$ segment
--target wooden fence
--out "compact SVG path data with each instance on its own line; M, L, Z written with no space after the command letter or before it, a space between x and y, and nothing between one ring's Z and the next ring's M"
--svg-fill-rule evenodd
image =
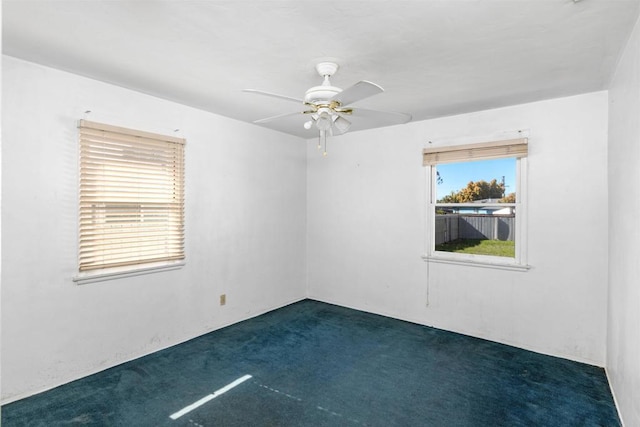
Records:
M514 241L515 223L515 215L493 215L471 214L447 214L445 215L436 215L435 224L435 243L436 245L458 239L484 239L510 241Z

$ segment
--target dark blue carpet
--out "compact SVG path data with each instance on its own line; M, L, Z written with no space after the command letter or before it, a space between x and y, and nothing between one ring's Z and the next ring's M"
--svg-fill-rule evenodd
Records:
M2 426L207 426L587 426L621 426L603 369L470 337L314 301L306 300L214 332L190 341L2 407ZM253 377L175 421L169 416L247 374Z

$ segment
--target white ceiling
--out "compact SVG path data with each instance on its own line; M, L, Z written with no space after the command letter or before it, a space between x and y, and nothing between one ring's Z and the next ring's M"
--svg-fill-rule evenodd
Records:
M322 82L313 67L318 60L333 58L342 66L331 82L343 89L360 80L374 81L386 91L356 104L365 108L412 113L413 121L551 98L606 89L618 58L638 16L640 0L474 0L353 1L265 0L260 1L128 0L111 1L95 0L2 0L3 53L86 76L247 122L282 113L298 111L302 107L288 101L242 92L246 87L302 98L306 89ZM303 129L304 116L295 116L264 126L303 137L314 137L315 131ZM376 124L359 124L354 120L354 130Z

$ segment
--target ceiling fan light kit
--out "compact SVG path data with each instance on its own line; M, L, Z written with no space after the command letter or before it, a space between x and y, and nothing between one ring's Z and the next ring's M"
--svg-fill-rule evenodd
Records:
M310 116L310 120L304 122L303 127L308 130L315 128L318 132L318 148L320 149L324 143L324 153L326 157L326 144L327 132L331 135L346 133L351 127L352 122L343 116L347 115L356 119L359 117L375 119L379 123L386 125L401 124L406 123L411 120L411 115L402 113L395 113L363 109L351 107L351 104L384 91L379 85L363 80L344 90L331 85L330 78L339 70L339 65L334 62L321 62L316 65L316 70L323 79L322 85L312 87L306 91L303 100L253 89L247 89L246 92L254 93L302 103L307 109L290 113L282 114L254 121L259 124L266 123L290 116L301 114Z
M351 125L351 122L337 115L333 123L333 124L340 133L346 133L349 129Z

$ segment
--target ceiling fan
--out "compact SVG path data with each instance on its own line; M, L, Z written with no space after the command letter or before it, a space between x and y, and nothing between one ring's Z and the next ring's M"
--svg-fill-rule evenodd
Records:
M343 134L349 130L352 124L350 119L365 118L375 120L376 124L389 125L408 123L411 119L411 115L403 113L389 112L352 107L351 104L384 91L379 85L368 81L361 81L343 90L331 84L330 79L337 71L339 67L335 62L320 62L315 67L317 72L323 79L323 83L319 86L312 87L305 92L304 100L254 89L245 89L244 91L291 101L304 105L303 110L281 114L253 121L257 124L267 123L286 117L302 114L308 116L309 120L303 124L304 128L309 130L315 128L319 133L318 148L321 148L321 143L324 139L324 155L326 155L326 139L327 135Z

